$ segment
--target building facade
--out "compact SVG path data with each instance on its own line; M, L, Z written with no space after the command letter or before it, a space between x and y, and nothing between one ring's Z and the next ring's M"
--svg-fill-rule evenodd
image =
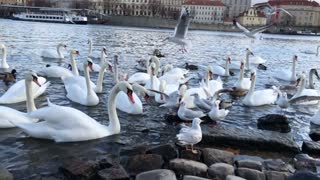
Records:
M248 10L251 6L251 0L220 0L225 4L226 8L226 18L235 18L239 16L242 13Z
M225 15L226 7L221 1L201 0L188 0L183 3L182 7L187 8L193 16L193 18L192 22L196 23L205 24L223 24Z
M13 5L26 5L26 0L0 0L0 4Z
M265 26L267 23L267 19L265 15L261 12L256 9L257 8L252 7L247 11L246 11L239 16L238 18L238 22L243 25L246 26Z

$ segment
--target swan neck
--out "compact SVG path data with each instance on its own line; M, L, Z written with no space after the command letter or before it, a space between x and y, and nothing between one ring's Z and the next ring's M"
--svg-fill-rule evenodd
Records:
M6 49L5 46L2 50L2 60L1 64L4 69L7 65L6 58L7 55L6 54Z
M147 74L151 74L151 67L149 67L149 60L147 58L146 63Z
M108 108L109 124L108 128L111 132L112 134L119 133L120 131L120 123L117 115L116 106L116 97L120 90L116 84L112 89L108 100Z
M89 41L89 56L93 54L92 53L93 45L91 41Z
M309 75L309 88L314 89L314 87L313 80L314 82L313 76L313 72L314 74L313 70L310 70Z
M248 71L250 69L249 65L250 67L249 60L249 53L247 53L246 56L246 67Z
M229 76L230 75L229 72L229 61L227 59L225 67L225 76Z
M64 58L61 51L61 46L59 44L57 47L57 52L59 56L59 58Z
M244 68L242 68L240 69L239 80L243 80L244 76Z
M32 86L32 81L29 81L25 80L26 91L26 95L27 99L26 98L27 113L30 113L36 110L36 109L33 97Z
M115 83L118 83L119 81L118 68L116 61L114 61L114 79Z
M105 55L103 50L102 49L101 53L99 65L102 66L102 62L103 63L105 59ZM92 49L91 51L90 55L92 53Z
M102 68L102 65L99 71L97 82L96 87L96 92L97 92L101 93L103 88L102 86L104 77L105 69L106 68Z
M72 52L70 55L72 70L72 72L75 76L79 76L79 74L77 66L75 60L74 55Z
M297 61L293 60L292 71L291 80L295 80L296 72L296 62Z
M319 54L319 50L320 46L317 46L317 51L316 56L320 55Z
M84 64L84 73L86 82L87 90L87 97L91 97L89 96L92 95L92 88L90 82L90 77L89 70L88 66Z
M255 89L256 80L256 76L255 76L251 83L250 89L248 93L250 97L252 95Z

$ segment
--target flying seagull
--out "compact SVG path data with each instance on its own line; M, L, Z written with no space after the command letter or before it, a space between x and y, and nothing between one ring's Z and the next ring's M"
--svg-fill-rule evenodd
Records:
M277 8L272 6L268 3L266 3L266 4L258 6L258 8L263 8L265 11L267 16L275 15L277 12L282 11L291 17L293 17L293 15L289 12L286 10L282 8Z
M254 29L250 31L241 25L240 23L236 22L236 20L233 20L233 25L238 27L239 29L243 31L243 32L247 37L255 39L256 37L254 36L258 33L262 32L273 25L274 24L272 24L265 26L255 29Z
M188 9L184 8L182 8L180 17L178 20L178 24L176 25L173 37L166 37L168 38L164 39L182 46L182 49L178 49L181 50L183 52L187 52L186 48L185 48L188 44L187 40L185 38L188 31L189 26L191 21L191 17Z

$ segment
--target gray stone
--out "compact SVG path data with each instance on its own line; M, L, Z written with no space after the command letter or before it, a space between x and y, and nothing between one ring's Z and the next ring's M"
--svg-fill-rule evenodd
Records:
M70 159L72 160L68 160L64 161L62 167L59 168L59 171L62 172L67 179L90 179L94 177L97 173L99 164L91 162L83 161L79 159Z
M306 170L314 172L317 172L317 166L320 166L320 161L319 159L315 159L306 154L299 154L294 157L294 167L298 170Z
M192 151L183 149L183 150L180 151L180 158L185 159L187 159L201 162L202 151L198 150L197 153L193 153Z
M0 167L0 179L3 180L13 180L14 179L13 176L7 169Z
M310 154L319 155L320 153L320 142L306 141L304 141L302 145L302 152Z
M226 178L226 180L246 180L246 179L236 176L232 175L228 175Z
M309 133L309 137L314 141L320 141L320 130L318 130L316 131L314 130Z
M297 172L292 176L289 177L285 180L320 180L320 177L317 177L315 174L308 171L299 171L301 172Z
M220 162L224 163L233 164L233 160L234 154L230 152L216 149L209 148L205 148L202 150L204 163L208 165L209 166L215 163L219 163Z
M243 159L245 160L239 160L235 162L237 167L240 168L246 168L253 169L257 170L262 171L262 168L263 166L261 161L252 160L248 159Z
M136 180L176 180L176 176L174 172L170 170L164 169L156 169L158 170L153 170L144 172L139 174L136 176Z
M283 133L287 133L291 131L291 129L289 125L289 122L286 116L277 114L268 114L268 115L261 117L257 120L257 123L258 129L266 130L275 131Z
M253 129L243 129L235 127L217 126L212 127L204 126L203 125L202 130L203 134L201 144L205 146L228 146L233 147L250 150L261 150L266 151L277 152L298 153L300 150L300 148L290 133L281 133L272 131L268 131Z
M275 171L287 172L291 172L293 173L295 171L291 165L285 163L283 160L279 159L268 159L263 162L264 167L266 170Z
M142 172L148 171L156 169L161 169L164 163L162 156L161 156L157 154L146 154L142 155L137 155L130 157L129 158L125 166L126 169L129 174L134 176Z
M217 177L222 180L223 180L227 177L226 176L230 175L234 175L234 167L232 165L224 163L217 163L212 165L211 165L208 170L208 174L212 177Z
M132 147L125 147L121 148L120 152L120 156L132 156L141 154L145 154L147 150L147 146L144 144L139 144L141 145L137 145Z
M196 161L184 159L177 159L179 158L171 160L169 165L170 169L174 171L176 174L181 175L191 175L205 177L207 176L207 171L208 167L207 165Z
M183 180L210 180L208 179L199 177L195 176L194 176L187 175L183 177Z
M129 180L129 176L125 170L124 170L122 166L116 166L118 167L113 167L101 170L98 173L98 175L101 180Z
M170 144L164 144L166 145L162 145L158 146L148 149L146 153L149 154L156 154L161 155L166 162L170 161L170 160L178 157L178 152L176 148L175 149L174 145Z
M236 170L236 175L246 179L249 180L266 180L266 178L265 174L260 171L252 169L244 168L239 168L237 169Z
M291 173L287 172L270 171L264 171L267 180L286 180L286 178L290 176L291 175L292 175Z

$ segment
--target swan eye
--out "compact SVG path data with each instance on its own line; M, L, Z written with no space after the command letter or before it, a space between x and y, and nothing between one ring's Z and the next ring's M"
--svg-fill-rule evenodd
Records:
M36 76L32 75L33 81L37 81L38 79Z

